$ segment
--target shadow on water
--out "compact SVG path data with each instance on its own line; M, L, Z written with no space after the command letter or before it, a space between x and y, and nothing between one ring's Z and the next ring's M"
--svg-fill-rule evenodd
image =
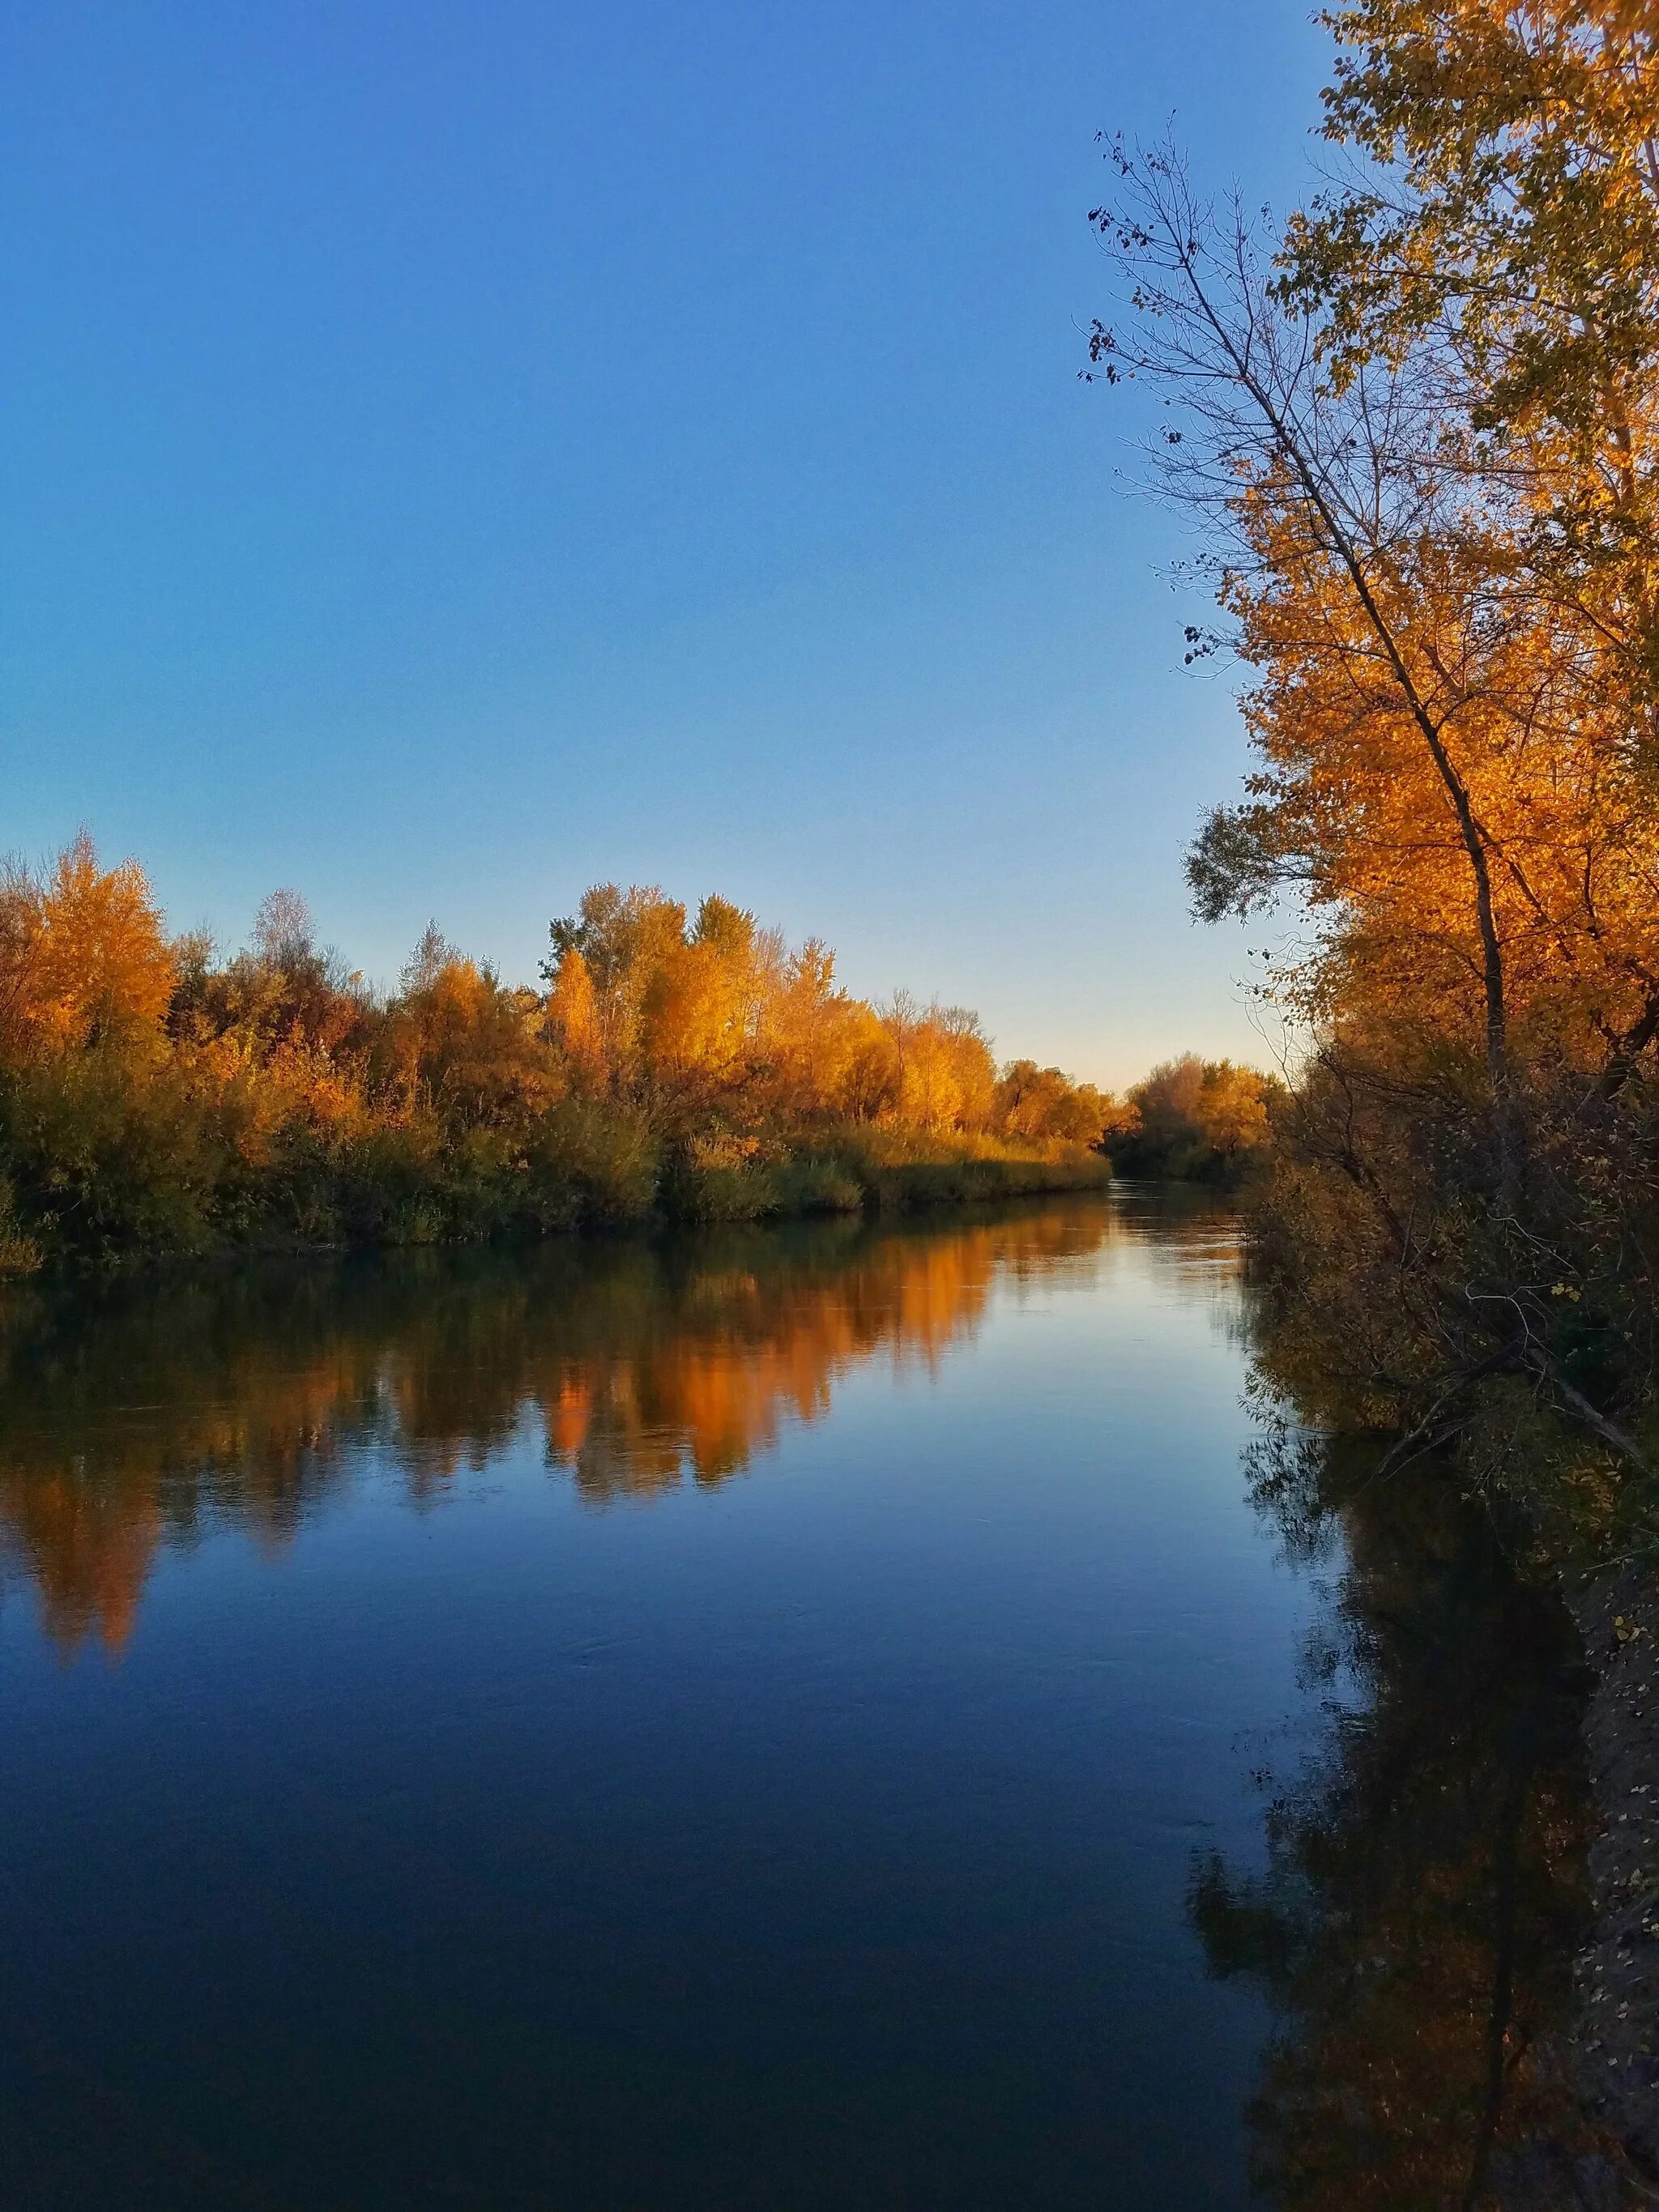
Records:
M1461 1493L1450 1470L1431 1465L1371 1482L1370 1448L1291 1433L1252 1454L1255 1497L1293 1557L1328 1571L1328 1604L1304 1651L1304 1681L1322 1710L1314 1746L1287 1771L1264 1771L1266 1871L1240 1872L1212 1852L1195 1861L1189 1908L1214 1973L1253 1981L1267 1994L1274 2023L1251 2109L1252 2182L1266 2203L1318 2212L1474 2212L1474 2208L1567 2206L1551 2178L1593 2144L1572 2103L1561 2036L1570 2017L1571 1961L1588 1915L1583 1863L1593 1820L1579 1735L1588 1679L1574 1626L1546 1575L1525 1565L1526 1533Z

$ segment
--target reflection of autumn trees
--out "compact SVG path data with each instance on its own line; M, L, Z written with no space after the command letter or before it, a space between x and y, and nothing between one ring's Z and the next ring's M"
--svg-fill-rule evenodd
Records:
M1294 1545L1316 1535L1338 1496L1346 1560L1334 1613L1309 1656L1315 1679L1335 1691L1322 1740L1297 1776L1278 1782L1267 1818L1267 1872L1243 1875L1214 1856L1197 1868L1192 1907L1214 1971L1257 1978L1273 2003L1276 2028L1253 2112L1257 2181L1273 2205L1398 2212L1495 2205L1516 2156L1562 2155L1576 2124L1541 2039L1561 2024L1569 2004L1568 1972L1583 1906L1580 1864L1589 1809L1579 1763L1576 1644L1560 1603L1510 1565L1486 1516L1434 1475L1366 1483L1342 1449L1319 1443L1263 1468L1262 1491Z
M461 1468L480 1467L533 1422L548 1456L592 1504L653 1496L685 1479L714 1485L746 1467L789 1420L811 1421L827 1409L838 1379L872 1357L928 1364L977 1326L994 1285L1089 1261L1109 1236L1134 1234L1097 1205L926 1231L876 1231L848 1221L784 1232L733 1231L688 1243L542 1246L527 1254L418 1254L106 1290L97 1300L56 1301L44 1291L15 1300L0 1338L0 1547L37 1591L50 1632L67 1649L94 1632L113 1649L125 1640L155 1554L230 1522L276 1546L350 1475L363 1447L386 1450L416 1501L439 1495Z

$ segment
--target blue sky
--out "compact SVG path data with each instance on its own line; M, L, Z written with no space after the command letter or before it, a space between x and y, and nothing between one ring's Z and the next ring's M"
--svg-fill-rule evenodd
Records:
M1107 276L1084 218L1103 187L1096 130L1177 128L1206 178L1284 203L1304 184L1326 46L1300 7L1283 1L830 0L823 5L498 0L118 5L14 0L0 32L9 123L1 147L0 845L39 854L86 824L107 855L143 858L174 922L239 942L265 890L294 884L356 964L390 978L428 918L516 979L532 975L549 919L605 877L724 893L837 947L846 982L978 1006L999 1044L1119 1083L1183 1046L1262 1055L1243 1001L1244 938L1187 921L1179 851L1200 808L1235 790L1243 753L1227 688L1181 670L1180 526L1132 492L1123 397L1075 380Z

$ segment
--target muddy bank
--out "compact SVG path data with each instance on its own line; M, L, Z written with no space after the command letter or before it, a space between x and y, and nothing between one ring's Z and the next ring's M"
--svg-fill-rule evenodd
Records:
M1523 2145L1507 2160L1497 2194L1506 2212L1617 2212L1659 2206L1659 1582L1650 1568L1605 1574L1564 1589L1596 1679L1585 1711L1584 1737L1591 1784L1602 1824L1587 1866L1594 1908L1590 1940L1575 1964L1575 2021L1566 2036L1549 2039L1533 2060L1576 2106L1575 2119L1558 2135Z
M1595 1916L1593 1942L1577 1963L1578 2022L1574 2042L1574 2071L1587 2111L1625 2149L1643 2202L1659 2203L1659 1582L1649 1568L1604 1576L1567 1594L1598 1680L1586 1715L1586 1741L1593 1786L1604 1825L1589 1861Z

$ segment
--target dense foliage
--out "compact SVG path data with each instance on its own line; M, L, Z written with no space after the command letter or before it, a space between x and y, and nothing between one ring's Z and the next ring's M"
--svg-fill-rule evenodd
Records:
M377 994L318 942L302 900L284 891L264 902L248 948L223 961L204 939L171 938L143 873L133 862L106 871L83 837L42 873L13 864L0 879L0 1272L27 1272L47 1257L203 1251L228 1244L434 1241L639 1219L656 1212L726 1218L986 1196L1098 1179L1109 1099L1026 1060L1000 1074L975 1015L897 998L880 1012L836 987L832 955L813 942L793 952L748 913L713 896L694 915L655 890L591 890L575 918L554 923L543 989L510 987L428 929L390 997Z
M1190 646L1239 655L1256 764L1242 805L1208 820L1189 860L1200 913L1288 911L1291 947L1268 966L1266 994L1306 1037L1303 1076L1280 1111L1267 1237L1285 1319L1277 1373L1317 1413L1396 1428L1403 1453L1456 1440L1468 1478L1522 1472L1555 1502L1588 1505L1595 1522L1645 1516L1653 1501L1659 1198L1659 14L1649 0L1360 0L1326 18L1339 43L1325 134L1351 166L1282 230L1199 203L1176 155L1111 146L1115 196L1096 221L1126 277L1123 318L1094 331L1095 374L1148 385L1170 405L1157 447L1168 489L1205 516L1223 623Z

